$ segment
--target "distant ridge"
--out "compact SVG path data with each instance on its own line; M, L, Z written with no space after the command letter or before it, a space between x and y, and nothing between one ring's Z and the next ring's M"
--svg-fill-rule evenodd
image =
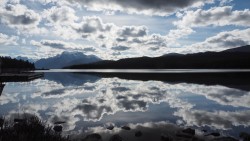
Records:
M223 51L219 52L209 52L189 54L184 55L182 54L177 54L165 55L158 57L153 58L147 57L129 58L116 61L112 61L108 60L92 63L90 64L74 65L64 68L75 69L250 69L250 46L248 45Z
M240 47L229 49L222 52L244 52L244 53L248 52L249 54L250 50L250 45L248 45Z
M53 57L48 58L44 59L41 59L35 62L35 66L36 68L53 69L59 69L64 67L67 66L81 64L86 64L95 62L100 61L101 61L101 59L93 55L86 55L80 52L68 52L66 51Z

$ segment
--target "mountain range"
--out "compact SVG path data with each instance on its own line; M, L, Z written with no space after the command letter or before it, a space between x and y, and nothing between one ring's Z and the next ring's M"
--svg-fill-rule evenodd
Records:
M209 52L189 54L170 54L152 58L148 57L128 58L115 61L109 60L105 60L88 64L74 65L64 68L75 69L235 69L250 68L250 45L240 47L231 49L230 49L219 52Z
M46 59L41 59L35 62L35 67L38 69L59 69L68 66L80 64L86 64L101 61L101 59L93 55L86 55L80 52L70 52L64 51L64 52L53 57L45 58Z

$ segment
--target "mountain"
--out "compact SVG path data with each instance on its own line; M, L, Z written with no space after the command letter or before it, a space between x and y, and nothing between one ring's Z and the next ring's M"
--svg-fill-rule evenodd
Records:
M240 47L229 49L222 52L246 52L244 53L248 52L249 54L250 50L250 45L248 45Z
M86 64L96 62L101 60L101 59L93 55L84 55L83 53L77 52L68 52L66 51L61 54L57 55L56 56L44 59L41 59L35 62L35 66L36 68L53 69L59 69L64 67L67 66L81 64Z
M19 60L27 61L31 63L34 63L36 61L27 57L17 56L16 59Z
M131 58L123 59L116 61L111 61L109 60L97 62L89 64L75 65L67 67L65 68L76 69L231 69L235 69L250 68L250 45L246 46L240 47L219 52L209 52L189 54L184 55L182 54L177 54L165 55L158 57L153 58L147 57Z

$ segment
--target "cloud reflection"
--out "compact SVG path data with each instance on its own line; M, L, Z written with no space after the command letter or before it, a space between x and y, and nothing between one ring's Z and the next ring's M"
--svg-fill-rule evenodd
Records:
M128 112L137 113L142 115L146 112L150 112L149 107L165 103L169 105L169 109L165 110L174 110L174 116L176 116L176 120L182 120L184 124L192 126L194 125L199 127L205 125L220 129L229 129L235 126L250 126L250 121L246 118L250 113L250 93L248 92L217 85L211 86L181 83L177 84L170 84L159 81L144 81L125 80L114 78L104 78L91 82L80 83L82 85L76 85L77 83L70 85L63 85L55 81L38 79L30 83L17 83L18 86L12 86L7 84L7 91L0 98L0 104L5 107L12 105L21 105L19 106L13 106L9 113L0 112L2 114L7 115L12 114L21 110L25 112L35 114L42 118L47 120L52 124L57 121L65 121L64 128L67 131L79 129L78 124L81 122L102 122L104 115L107 120L111 114L113 119L116 118L118 112ZM218 106L212 111L200 108L198 104L213 103ZM27 87L26 91L21 91L13 95L7 93L12 88L19 88L14 91L23 90L22 87ZM205 103L201 103L191 100L195 97L202 97ZM19 99L23 94L26 98L24 99ZM225 111L228 107L231 111ZM133 121L137 123L142 121Z

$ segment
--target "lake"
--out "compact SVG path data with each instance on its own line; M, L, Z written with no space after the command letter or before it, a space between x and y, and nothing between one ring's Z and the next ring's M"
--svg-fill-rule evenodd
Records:
M80 134L89 130L97 131L102 127L106 127L112 125L119 127L125 125L133 126L134 125L165 124L172 124L184 127L190 127L200 131L204 130L218 132L223 135L229 135L238 138L239 134L244 131L250 131L250 87L249 70L241 70L238 75L235 70L229 71L217 70L162 70L160 71L146 70L141 73L137 70L131 70L124 73L120 70L112 70L113 73L104 72L99 70L93 71L78 71L78 73L72 73L75 71L59 70L46 70L44 77L28 82L7 82L0 97L0 116L12 119L20 116L23 114L29 114L36 115L44 121L52 125L56 122L61 121L65 122L63 125L64 134Z

